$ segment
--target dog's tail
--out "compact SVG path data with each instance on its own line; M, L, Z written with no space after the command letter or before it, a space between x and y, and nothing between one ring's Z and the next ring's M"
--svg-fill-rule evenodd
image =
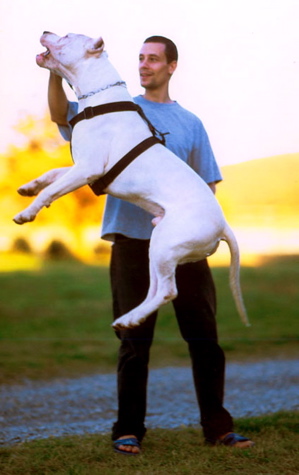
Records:
M227 224L222 238L222 240L226 241L229 247L231 256L230 271L230 285L234 300L238 311L241 318L243 322L246 326L250 326L248 318L246 309L243 301L241 288L240 283L240 264L239 249L237 241L233 232L231 228Z

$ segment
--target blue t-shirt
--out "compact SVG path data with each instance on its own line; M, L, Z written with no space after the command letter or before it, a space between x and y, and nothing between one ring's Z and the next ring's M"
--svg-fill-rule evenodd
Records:
M192 113L180 106L177 102L169 103L158 103L146 100L143 96L134 97L134 102L141 106L145 114L156 129L165 134L166 146L180 158L193 168L203 179L207 183L218 182L223 179L217 164L206 132L200 119ZM151 221L153 216L139 207L127 202L108 195L103 221L101 236L106 240L114 241L114 234L118 233L132 238L143 239L149 239L153 228ZM62 136L68 141L71 137L71 127L58 126ZM71 102L69 104L68 121L76 114L78 107L77 103Z

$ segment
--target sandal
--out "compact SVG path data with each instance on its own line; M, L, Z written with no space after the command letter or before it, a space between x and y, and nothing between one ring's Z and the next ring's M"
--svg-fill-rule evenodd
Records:
M141 451L141 446L139 442L136 438L130 437L131 438L119 439L113 441L113 447L115 452L120 453L126 455L139 455ZM119 449L119 445L120 447L122 445L126 445L131 446L138 447L139 451L138 453L130 452Z
M235 433L231 432L233 433L228 433L225 437L220 440L219 440L216 442L220 445L231 446L231 447L235 446L238 442L250 442L250 446L249 444L248 447L251 447L255 444L251 440L236 433Z

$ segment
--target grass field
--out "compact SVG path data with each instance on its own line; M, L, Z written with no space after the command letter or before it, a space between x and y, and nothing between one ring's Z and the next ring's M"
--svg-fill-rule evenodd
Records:
M106 267L86 266L76 261L53 263L45 263L40 270L4 273L0 273L0 382L21 382L23 378L46 379L58 376L73 376L90 373L114 371L118 344L111 326L111 301L108 271ZM242 285L245 300L252 326L248 328L241 323L235 309L228 284L228 268L213 268L218 297L218 324L220 341L228 359L235 360L245 359L250 360L259 358L298 357L299 324L298 319L299 295L298 291L299 257L294 256L287 258L276 258L260 267L246 267L242 269ZM152 367L189 364L187 348L179 333L170 303L160 311L151 358Z
M29 474L40 475L56 474L81 475L111 475L115 474L126 475L160 475L175 474L218 475L222 474L241 475L297 475L299 471L299 454L298 450L299 436L299 414L280 413L275 415L249 419L241 419L236 422L236 429L250 436L257 443L253 448L244 450L221 447L208 447L204 445L202 438L194 428L184 428L176 430L157 429L149 431L144 441L142 454L136 457L128 457L114 453L111 448L111 441L108 435L55 438L36 441L13 447L0 449L0 474L5 475L25 475Z
M74 261L45 263L39 270L0 273L0 371L2 383L21 383L25 378L45 380L61 376L68 377L94 373L115 371L117 348L118 344L111 326L111 300L107 268L87 266ZM0 449L0 473L4 475L21 474L67 474L71 475L114 474L202 474L217 475L221 473L247 475L272 474L299 475L299 413L282 413L256 418L236 420L236 430L253 438L257 444L254 448L243 451L221 447L211 448L204 446L202 437L195 428L184 427L179 430L150 430L144 442L142 456L126 457L113 453L109 435L55 438L41 440ZM242 287L252 326L248 329L242 325L236 312L228 285L228 268L213 268L218 297L218 317L220 341L228 359L249 361L266 358L298 358L299 323L298 318L299 297L298 292L299 257L274 258L260 267L242 268ZM189 365L187 349L179 334L170 304L159 313L155 342L152 349L152 367L171 365Z

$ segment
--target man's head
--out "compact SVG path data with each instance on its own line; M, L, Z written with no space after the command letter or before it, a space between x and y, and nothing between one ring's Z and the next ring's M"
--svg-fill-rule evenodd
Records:
M157 43L164 44L165 48L164 50L165 52L166 58L168 63L170 63L173 61L178 61L178 53L177 48L173 41L165 37L161 36L151 36L144 41L144 43Z
M158 89L162 87L167 86L170 79L177 66L178 54L176 46L171 40L162 36L152 36L145 40L142 46L139 57L139 69L141 85L147 89Z

